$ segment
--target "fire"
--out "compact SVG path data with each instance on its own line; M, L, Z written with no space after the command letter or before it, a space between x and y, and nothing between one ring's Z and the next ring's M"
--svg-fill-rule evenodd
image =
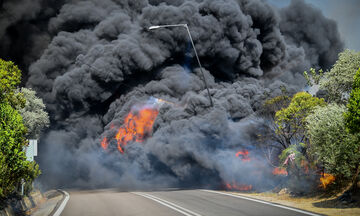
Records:
M226 183L225 186L227 190L233 190L244 191L248 191L252 189L252 185L238 184L237 185L234 181L231 185L231 183Z
M288 175L288 173L285 168L284 168L277 167L273 169L272 174L275 175Z
M250 159L248 155L250 153L246 150L242 150L244 151L239 151L236 153L236 157L239 157L241 154L241 160L244 161L250 161Z
M117 141L117 149L122 153L124 153L124 148L130 141L143 142L149 135L152 131L152 127L156 118L158 114L158 109L154 108L149 108L147 107L140 110L132 111L126 116L124 120L124 124L120 127L115 136L115 138ZM108 141L106 137L101 141L101 147L106 150L108 146Z
M252 185L240 184L239 184L234 181L232 183L226 182L224 184L225 189L228 190L245 191L253 190L252 189ZM235 156L241 158L242 161L250 161L249 152L248 150L241 150L237 152L236 152Z
M133 141L141 142L151 133L153 124L158 114L158 110L156 109L145 108L135 113L131 111L127 116L124 121L124 125L119 129L115 137L117 141L118 147L117 145L118 150L122 153L124 152L123 147L127 145L128 142Z
M320 186L324 188L325 190L327 186L328 185L333 182L335 181L335 177L333 175L326 173L322 173L322 176L320 178L320 182L321 182Z

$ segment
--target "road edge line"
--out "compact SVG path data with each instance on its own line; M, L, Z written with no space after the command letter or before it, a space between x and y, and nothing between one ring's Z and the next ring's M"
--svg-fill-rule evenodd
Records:
M64 198L61 203L60 205L53 214L50 215L54 216L60 216L65 207L67 203L70 198L69 192L68 194L67 192L62 190L57 190L60 191L62 194L63 192Z
M176 207L161 201L161 200L155 198L150 196L147 195L149 194L136 192L130 192L136 195L141 196L154 201L160 203L160 204L165 206L184 215L189 216L193 216L193 215L178 208L176 208Z
M202 191L224 195L233 197L247 200L256 202L281 208L297 212L305 214L312 216L321 216L322 214L313 213L308 211L303 210L287 206L282 205L280 204L269 202L262 200L257 199L244 196L232 194L230 194L218 191L208 190L203 189Z

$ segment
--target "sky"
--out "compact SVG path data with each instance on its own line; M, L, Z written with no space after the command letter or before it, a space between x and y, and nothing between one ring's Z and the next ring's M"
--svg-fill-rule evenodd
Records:
M332 19L336 21L342 38L345 44L345 48L360 51L360 0L305 0L305 2L309 3L322 11L325 16ZM286 7L292 0L266 0L273 5L279 8Z

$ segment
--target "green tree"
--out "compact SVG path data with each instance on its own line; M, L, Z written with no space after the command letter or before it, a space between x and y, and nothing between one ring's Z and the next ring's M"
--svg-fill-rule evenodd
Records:
M22 178L26 181L30 182L39 175L39 171L38 166L35 162L30 162L26 160L25 152L23 150L24 146L26 142L24 135L26 134L26 129L23 124L22 118L18 112L7 103L0 103L0 162L2 167L0 170L1 171L0 176L0 197L3 198L14 192Z
M291 97L286 95L282 95L266 100L262 107L263 108L259 111L259 115L264 121L264 122L262 126L263 134L261 137L259 137L261 143L263 143L267 141L274 142L278 143L279 148L284 149L288 147L287 143L285 143L283 138L278 136L280 135L276 133L275 133L278 129L278 124L276 124L276 120L275 116L278 111L288 106L291 100Z
M315 156L320 163L322 163L327 171L339 177L339 179L348 179L353 176L356 171L360 159L359 148L360 143L356 141L356 136L349 133L345 126L344 114L346 111L345 105L330 104L326 106L316 108L313 113L306 118L307 126L307 136L310 142L310 153Z
M258 148L262 151L264 156L267 160L269 164L274 165L278 161L274 161L274 156L283 150L287 147L282 138L274 132L277 130L277 125L275 122L275 116L276 112L288 106L290 102L291 98L288 94L288 92L283 88L282 95L266 100L257 113L258 121L258 127L254 130L251 131L250 136L253 136L257 141L256 143Z
M276 120L275 122L277 126L276 134L282 139L282 143L285 143L286 148L293 144L304 142L305 134L306 117L318 106L323 106L326 104L323 99L318 98L313 96L308 93L304 92L299 92L293 96L290 103L288 107L282 109L276 112L275 116Z
M325 105L324 99L317 98L305 92L299 92L293 96L290 103L287 107L280 110L275 115L278 128L276 132L278 136L283 138L286 144L286 148L282 152L279 157L281 164L287 167L287 171L290 177L288 184L289 187L298 191L303 191L310 190L313 186L309 180L309 176L303 174L308 174L309 170L309 166L312 162L312 158L308 155L307 148L308 150L307 141L305 138L306 126L306 117L312 113L316 107ZM307 184L311 188L302 188L297 186L301 182L308 182Z
M20 107L24 106L25 102L24 98L22 97L21 93L17 93L14 91L21 81L21 72L18 68L13 62L0 59L0 102L4 102L8 103L14 107L16 106L20 106Z
M15 192L22 178L23 179L28 182L32 182L40 173L38 166L35 162L30 162L26 160L24 149L26 142L25 135L27 131L23 123L23 119L16 109L17 108L23 108L25 104L25 99L23 94L16 91L17 84L20 84L21 78L21 71L12 62L8 62L0 59L0 166L1 164L0 173L0 200Z
M347 105L348 110L345 115L346 125L350 132L354 134L356 133L360 133L360 67L359 69L354 77L353 87L348 104Z
M36 92L30 89L25 88L21 88L21 92L26 100L25 106L23 108L19 108L19 112L21 115L23 119L24 124L28 131L27 136L29 138L39 138L40 133L43 128L48 126L49 124L49 118L48 114L45 110L45 106L42 100L36 96Z
M309 73L306 71L304 72L304 76L307 81L307 84L310 86L318 85L323 77L324 73L322 69L320 69L317 73L316 70L314 68L310 68Z
M358 148L353 151L357 152L357 155L360 155L360 67L359 69L354 77L353 87L347 107L348 109L344 116L345 118L346 126L350 133L354 134L357 138L355 146ZM355 190L356 188L356 180L360 172L360 161L358 161L357 165L357 169L353 177L352 182L352 189Z
M350 51L351 50L346 50L339 54L339 58L335 64L329 72L325 73L324 77L320 81L320 89L327 90L327 100L330 102L334 102L339 103L346 104L349 95L352 88L353 80L355 73L359 69L360 65L360 52Z

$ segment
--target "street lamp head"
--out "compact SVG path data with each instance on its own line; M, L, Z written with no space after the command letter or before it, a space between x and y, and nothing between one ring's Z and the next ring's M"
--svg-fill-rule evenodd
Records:
M188 28L187 24L171 24L167 25L157 25L151 26L147 29L151 30L161 28L176 27L183 27Z
M157 29L161 27L159 26L150 26L149 29L150 30Z

